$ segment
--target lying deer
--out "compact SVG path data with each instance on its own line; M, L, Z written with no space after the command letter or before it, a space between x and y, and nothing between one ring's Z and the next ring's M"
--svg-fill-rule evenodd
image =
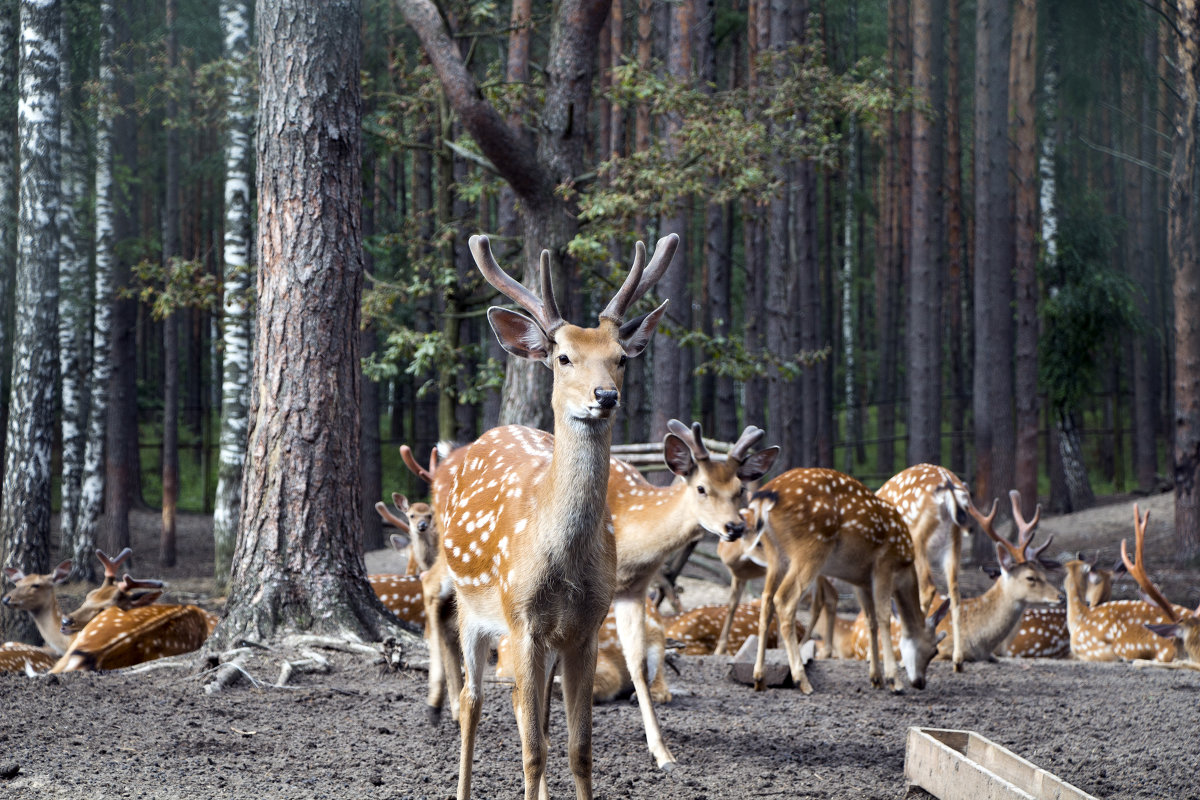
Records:
M666 620L666 637L684 643L683 655L718 655L717 650L724 644L728 652L737 652L751 635L757 635L761 601L754 600L747 603L736 605L732 614L725 605L707 605L697 607L679 614ZM779 646L777 626L772 625L768 633L767 648L775 648ZM796 620L796 635L803 641L806 628Z
M145 580L128 583L117 579L119 568L132 554L131 548L125 548L115 557L110 557L102 550L96 549L95 553L104 570L104 578L100 586L88 592L81 604L73 612L61 616L61 632L72 637L80 632L89 622L106 609L117 607L127 610L152 603L158 599L165 585L160 581Z
M1144 548L1145 531L1149 520L1149 509L1144 519L1140 517L1138 508L1135 503L1135 532L1136 564L1131 560L1127 552L1126 540L1122 539L1121 550L1122 562L1130 574L1138 583L1144 600L1160 609L1169 619L1168 623L1143 623L1148 630L1162 638L1173 641L1176 651L1171 658L1156 658L1160 662L1170 662L1179 657L1188 668L1200 670L1200 606L1194 611L1169 603L1145 571Z
M894 506L870 492L860 481L832 469L792 469L769 482L751 498L748 514L756 529L765 531L762 541L768 564L759 627L759 645L754 672L755 690L766 688L763 680L767 630L772 612L777 609L782 619L794 619L800 598L819 573L851 582L866 613L871 640L869 674L873 686L882 686L884 677L894 692L901 689L891 638L891 602L894 598L900 618L902 663L914 688L924 688L926 667L938 650L933 625L927 622L921 611L912 540L903 518ZM803 667L795 627L783 624L781 634L789 661L793 682L805 695L813 692ZM879 674L879 634L883 635L884 676Z
M950 605L953 669L961 672L965 654L961 634L960 610L961 602L958 574L962 542L968 523L968 510L971 504L969 492L961 480L944 467L930 464L919 464L908 468L888 480L875 494L896 506L907 524L913 541L914 561L920 592L922 610L927 614L932 610L937 591L933 581L931 563L940 558L946 578Z
M1050 658L1066 658L1070 656L1070 634L1067 622L1067 608L1059 606L1036 606L1026 608L1019 624L1013 634L997 648L997 654L1006 657L1029 658L1035 657ZM1125 571L1125 565L1120 561L1111 569L1097 568L1094 560L1085 564L1084 571L1086 580L1085 601L1089 608L1094 608L1111 600L1113 581Z
M45 644L56 656L65 653L73 637L61 630L59 622L61 615L55 587L68 581L73 561L67 560L59 564L51 574L26 574L18 568L4 568L4 574L15 586L0 601L6 607L16 610L24 610L30 614ZM10 655L21 648L9 647ZM23 666L18 668L23 671Z

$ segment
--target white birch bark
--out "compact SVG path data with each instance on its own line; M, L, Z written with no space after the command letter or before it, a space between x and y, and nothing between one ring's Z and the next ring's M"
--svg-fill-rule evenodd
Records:
M94 300L90 379L91 389L77 529L72 542L73 577L82 580L95 580L95 569L92 554L96 545L105 492L105 465L104 461L109 392L112 303L113 299L112 276L114 264L114 227L112 157L113 107L105 100L98 108L95 126L95 154L96 160L94 226L95 257ZM101 0L98 85L110 93L114 88L113 51L115 12L112 0Z
M17 167L15 160L16 146L17 54L17 3L13 0L4 0L0 5L0 458L3 454L6 436L12 342L10 336L16 268L15 234L16 185Z
M242 476L247 440L252 319L249 310L251 295L251 271L248 258L252 229L250 210L251 151L250 147L253 128L248 68L250 44L249 5L245 0L222 0L220 10L226 57L234 63L229 89L226 140L224 279L224 307L221 422L219 440L218 482L214 509L215 581L219 588L227 585L238 534Z
M843 246L841 277L841 303L844 374L845 428L844 439L846 443L843 465L843 472L852 473L855 447L854 437L857 430L856 417L858 412L856 390L856 346L853 314L854 280L853 260L854 194L854 180L858 168L857 135L855 119L850 117L847 136L848 150L847 167L844 174Z
M74 552L86 437L87 397L84 388L87 384L90 307L88 255L79 237L75 210L87 191L84 176L86 161L73 101L67 13L63 13L61 22L60 107L61 191L58 214L60 252L59 269L59 360L62 449L60 535L61 549L68 554Z
M60 5L56 0L22 0L20 7L18 134L20 145L20 166L13 380L3 483L3 508L0 514L4 566L16 566L28 572L48 572L51 506L51 451L53 439L56 358L58 265L57 205L60 179L58 82ZM36 631L26 614L15 615L3 610L1 619L4 637L32 640Z

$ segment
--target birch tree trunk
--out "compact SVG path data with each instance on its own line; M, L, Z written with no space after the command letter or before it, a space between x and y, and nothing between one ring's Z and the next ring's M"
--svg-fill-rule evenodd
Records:
M73 553L78 532L78 518L85 456L88 397L84 390L89 384L89 329L91 304L88 255L78 231L76 207L83 202L86 192L86 156L81 127L78 123L80 107L73 89L68 13L61 13L60 118L61 180L58 220L60 243L58 329L61 412L61 479L60 546L65 555Z
M16 159L17 82L18 48L17 44L18 8L17 0L3 0L0 4L0 459L5 450L10 392L12 350L11 327L16 270L15 226L17 167Z
M97 543L99 520L104 509L105 473L104 457L111 367L112 305L113 300L112 277L114 263L113 156L113 109L107 101L98 106L95 127L95 156L96 160L94 226L95 268L93 294L94 307L90 378L91 390L78 522L71 552L73 579L95 581L96 572L92 555ZM113 89L114 6L112 0L102 0L100 10L98 82L105 92Z
M258 150L259 268L247 469L244 473L240 528L226 613L211 640L216 648L245 637L262 642L300 631L371 641L394 631L367 580L362 548L360 465L359 328L363 274L361 212L361 3L357 0L259 0L256 10L260 68Z
M253 130L250 78L250 6L248 0L222 0L220 11L225 56L234 65L228 85L228 105L226 120L224 204L225 208L223 325L222 330L222 398L219 443L218 481L214 509L214 579L219 590L227 587L239 528L242 477L247 441L250 372L251 320L249 311L252 294L249 255L252 232L251 207L251 137Z
M47 572L50 565L51 453L53 444L59 242L57 227L58 195L60 188L59 109L60 7L56 0L22 0L20 8L19 102L18 117L21 168L19 190L16 297L11 408L4 465L0 527L3 566L20 568L27 573ZM37 641L31 615L0 608L0 633L6 639Z

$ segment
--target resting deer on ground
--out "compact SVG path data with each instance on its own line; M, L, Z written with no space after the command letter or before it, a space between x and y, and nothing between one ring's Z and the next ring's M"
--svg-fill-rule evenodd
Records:
M669 618L666 622L666 634L668 638L685 644L683 655L715 655L723 640L728 652L736 653L750 636L757 635L761 601L755 600L735 606L733 614L729 614L728 605L711 605L699 606ZM777 627L773 625L768 632L767 648L779 647ZM795 621L796 633L802 642L805 637L805 628L800 622Z
M919 585L922 610L927 614L932 610L937 591L933 581L931 563L939 557L945 574L950 604L953 671L961 671L964 658L960 616L961 598L958 579L962 540L968 526L968 509L971 504L969 492L960 479L944 467L930 464L919 464L908 468L888 480L875 494L896 506L909 527L914 549L914 564Z
M1067 622L1067 609L1062 606L1037 606L1025 609L1018 627L1010 637L997 648L997 654L1005 657L1028 658L1066 658L1070 656L1070 633ZM1125 571L1125 565L1120 561L1111 569L1097 568L1094 560L1086 563L1084 570L1086 578L1085 602L1090 609L1111 601L1113 581Z
M1121 544L1121 556L1124 566L1139 585L1143 599L1157 607L1171 620L1167 623L1144 623L1146 628L1158 636L1173 642L1176 646L1173 657L1180 659L1180 665L1192 669L1200 670L1200 606L1195 611L1170 603L1151 580L1145 570L1144 549L1145 530L1149 520L1149 509L1143 520L1135 503L1135 542L1136 564L1130 559L1124 538ZM1159 662L1172 662L1173 658L1158 658Z
M546 797L546 679L552 658L559 658L568 731L568 755L578 798L592 798L591 711L598 631L612 601L616 580L617 548L606 500L612 428L619 401L626 359L643 353L666 306L624 323L625 312L661 278L679 242L674 235L660 241L649 267L640 243L628 278L600 314L597 328L572 326L560 316L551 285L549 252L541 257L542 299L503 272L493 258L487 236L472 236L469 247L485 279L531 314L532 318L495 306L487 314L498 340L508 353L544 364L553 371L554 438L549 457L544 447L549 434L520 426L504 426L485 433L467 448L461 463L434 473L434 502L447 572L456 594L459 636L465 672L459 703L461 735L458 800L470 797L473 755L482 699L484 665L492 643L501 635L509 635L514 675L513 706L523 746L525 798Z
M126 610L154 603L161 595L164 585L162 581L146 580L134 580L126 576L124 580L117 580L118 569L132 554L131 548L125 548L115 557L110 557L99 548L94 552L104 567L104 578L100 586L88 592L81 604L69 614L63 614L60 621L62 633L71 636L78 634L92 619L109 608L116 607Z
M51 574L27 574L17 568L4 568L4 574L14 584L14 588L4 595L2 601L3 605L14 610L24 610L31 615L46 646L57 656L65 653L71 642L71 636L60 629L61 614L55 587L69 580L72 563L69 559L59 564ZM10 655L20 648L10 647Z
M1176 658L1175 642L1156 633L1146 626L1170 625L1175 622L1173 616L1155 601L1133 600L1116 600L1088 609L1085 600L1088 563L1076 558L1065 565L1067 574L1063 584L1066 593L1071 652L1076 659L1089 661L1144 660L1171 662ZM1142 519L1135 504L1135 528L1138 538L1138 567L1142 567L1142 544L1149 515ZM1187 609L1177 608L1176 614L1180 611L1187 613ZM1132 566L1126 561L1126 566L1132 572Z
M902 660L913 688L924 688L926 667L938 649L933 627L921 612L911 535L899 511L855 479L832 469L792 469L769 482L751 498L748 514L756 529L766 531L762 540L768 563L759 628L759 645L754 672L755 690L762 690L767 631L772 612L777 610L782 620L794 620L798 601L819 573L851 582L866 613L871 637L870 680L876 688L883 684L879 669L879 633L883 635L884 676L894 692L902 689L890 637L891 599L895 600L902 627L901 646ZM781 630L794 684L805 694L813 692L803 666L794 626L782 625Z

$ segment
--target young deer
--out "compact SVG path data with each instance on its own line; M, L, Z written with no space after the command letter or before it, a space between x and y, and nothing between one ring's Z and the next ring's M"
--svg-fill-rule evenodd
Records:
M875 494L896 506L909 528L914 547L914 560L923 611L928 614L933 605L937 590L932 579L931 562L940 558L946 579L950 604L953 669L961 672L964 658L960 616L961 598L958 579L958 573L962 542L968 523L968 509L971 503L969 492L960 479L944 467L930 464L919 464L908 468L888 480Z
M1070 633L1067 623L1067 609L1061 606L1037 606L1026 608L1016 629L1010 637L997 648L997 655L1019 658L1067 658L1070 654ZM1119 562L1111 569L1097 568L1093 562L1087 562L1084 570L1086 579L1085 602L1090 609L1111 601L1113 580L1125 571L1124 563Z
M1181 656L1193 668L1200 669L1200 606L1194 611L1169 603L1145 571L1144 550L1145 531L1149 520L1149 509L1143 519L1135 503L1135 538L1136 564L1129 558L1125 539L1121 545L1121 556L1124 566L1139 585L1143 599L1160 609L1170 619L1169 623L1145 623L1145 627L1158 636L1178 642L1174 656ZM1170 662L1174 658L1165 658L1158 661Z
M392 534L390 538L392 544L398 551L404 548L396 543L398 539L408 544L410 556L403 575L415 577L432 566L437 554L437 533L433 509L429 504L421 502L410 504L405 495L393 492L392 499L398 513L393 513L382 500L375 504L376 511L385 522L403 531L404 535ZM407 521L400 516L407 515Z
M515 686L513 704L522 743L526 800L545 795L547 671L556 652L560 661L568 730L568 753L578 798L592 798L591 701L599 629L612 600L616 575L616 544L606 500L612 427L620 397L625 361L643 352L666 306L623 324L624 313L659 280L676 248L678 236L661 239L651 265L645 266L645 248L639 244L629 277L600 314L598 327L585 329L563 321L554 299L548 251L541 257L542 299L503 272L494 260L487 236L473 236L469 243L478 267L491 284L525 309L533 318L495 306L488 311L489 320L503 348L513 355L542 363L553 370L554 445L548 459L541 445L549 434L515 425L492 429L470 445L457 469L438 469L434 476L435 505L447 572L456 594L459 633L465 673L460 699L461 741L458 800L470 797L473 752L480 711L484 667L492 642L507 633L512 650Z
M649 748L660 768L668 768L675 761L664 740L650 696L646 668L645 600L647 589L668 556L707 530L725 542L739 538L746 528L739 512L745 496L744 484L758 479L769 470L780 450L778 446L750 452L765 434L759 427L747 426L724 461L714 460L704 443L699 422L689 427L672 418L664 442L664 459L671 471L681 479L666 487L653 486L632 466L612 458L607 494L617 546L617 571L614 602L618 633L636 692Z
M1177 654L1174 642L1155 633L1145 626L1173 624L1173 618L1154 602L1131 600L1116 600L1089 609L1084 600L1088 563L1076 558L1065 565L1067 573L1064 583L1067 600L1067 610L1071 652L1079 660L1096 661L1137 660L1146 659L1164 662L1172 662ZM1141 540L1147 519L1141 519L1135 504L1135 528ZM1143 555L1139 546L1139 566Z
M164 605L139 606L126 610L115 606L103 611L88 623L73 640L67 651L54 666L51 672L58 673L82 670L111 670L135 665L143 662L198 649L208 637L215 623L213 615L193 605ZM125 583L134 580L125 575Z
M73 562L66 560L59 564L51 574L27 574L16 568L4 568L4 574L14 584L14 588L3 596L2 602L4 606L17 610L27 611L33 618L46 646L57 655L63 654L69 646L72 637L60 629L59 619L61 615L55 587L68 580Z
M902 626L901 649L905 668L913 688L924 688L926 667L938 649L933 629L921 612L911 535L899 511L852 477L829 469L793 469L769 481L750 501L749 514L757 530L766 530L762 540L768 564L759 627L759 645L754 672L756 691L765 688L763 681L766 635L772 611L777 609L782 620L794 620L798 601L819 573L851 582L866 614L871 635L870 680L875 687L883 685L879 670L879 632L883 634L884 675L894 692L901 689L891 642L890 599L895 599ZM806 695L812 692L800 655L794 625L780 626L795 685Z

